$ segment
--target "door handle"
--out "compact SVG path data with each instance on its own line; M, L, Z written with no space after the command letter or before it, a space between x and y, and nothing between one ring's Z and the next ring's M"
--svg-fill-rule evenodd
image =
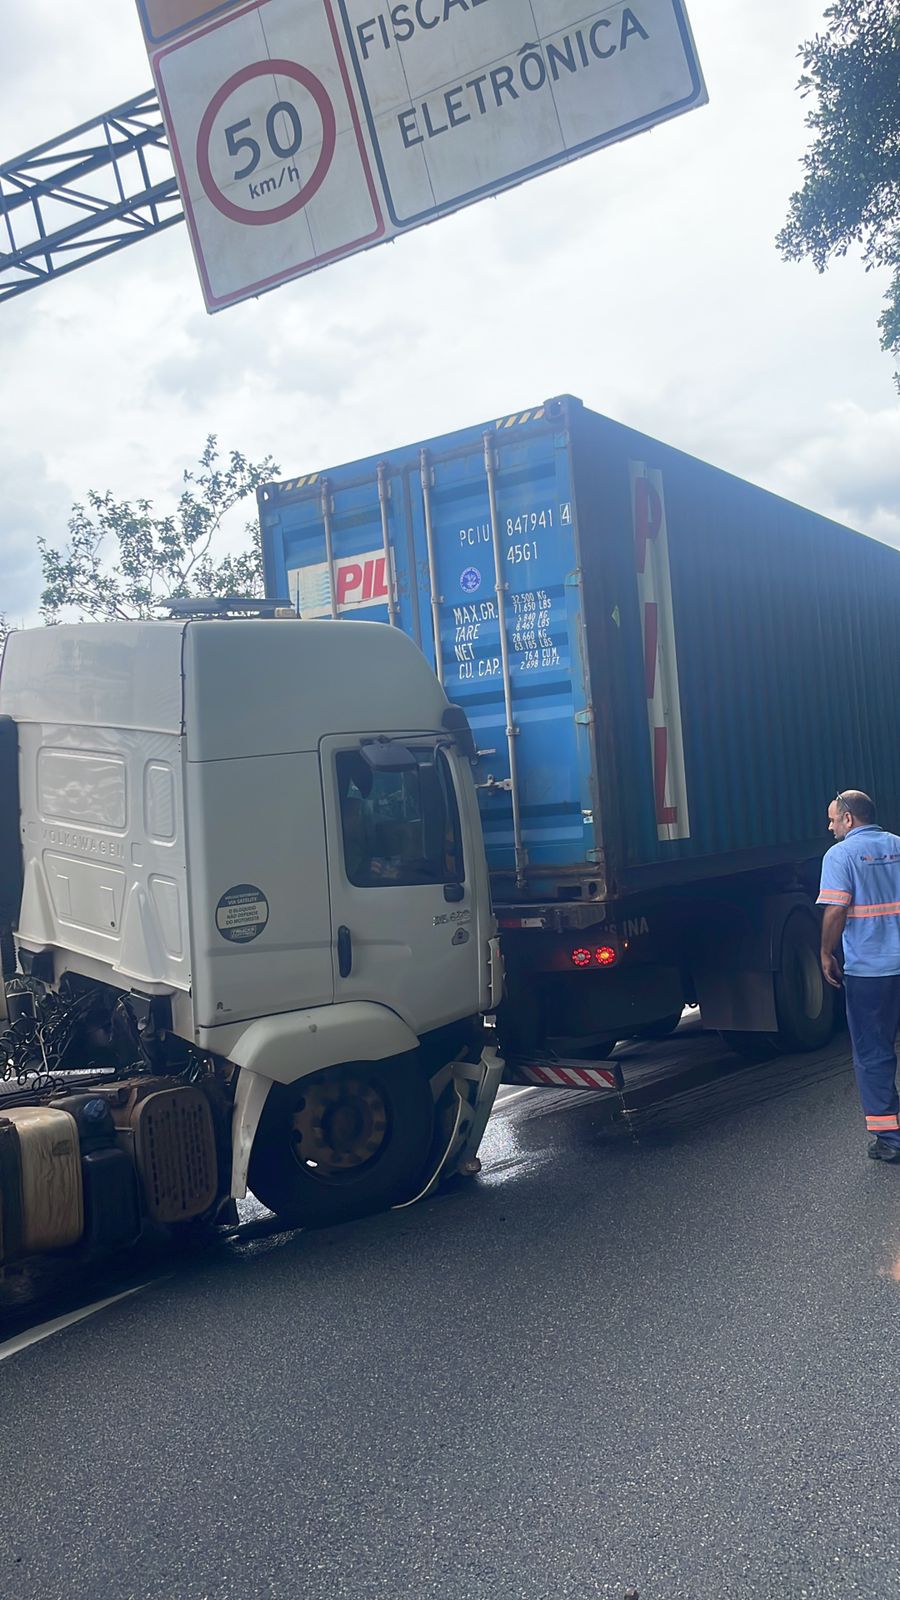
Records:
M465 894L464 887L458 883L445 883L443 891L445 901L449 903L460 903L464 898Z
M347 978L352 972L352 943L350 929L343 925L339 927L337 940L339 973L342 978Z

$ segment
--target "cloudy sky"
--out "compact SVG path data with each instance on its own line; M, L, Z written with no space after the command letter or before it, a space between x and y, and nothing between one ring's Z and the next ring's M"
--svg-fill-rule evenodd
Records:
M567 391L607 414L900 546L900 405L875 327L886 283L849 258L820 278L809 264L784 265L774 246L807 141L797 83L797 44L820 25L826 0L689 0L688 7L711 98L708 106L455 216L213 317L204 311L184 225L0 306L0 608L12 622L35 619L40 586L35 538L63 542L70 506L92 488L169 503L209 433L255 457L273 454L286 476L299 474L531 405ZM1 160L10 158L149 87L150 76L132 0L0 0L5 39L0 80Z

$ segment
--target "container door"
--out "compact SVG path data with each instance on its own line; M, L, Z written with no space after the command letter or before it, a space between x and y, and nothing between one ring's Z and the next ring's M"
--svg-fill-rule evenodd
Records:
M482 984L480 941L474 897L474 874L468 861L451 756L436 739L416 736L395 743L395 763L373 768L365 758L363 741L345 737L322 740L321 756L332 909L336 1001L369 1000L391 1007L419 1034L477 1011Z
M357 474L345 470L340 477L316 479L298 491L297 497L264 499L260 506L267 566L266 593L286 597L302 617L309 619L347 618L362 621L380 621L396 625L422 645L415 555L410 536L407 480L384 464L365 463Z
M419 541L426 544L429 521L439 606L440 670L449 698L465 708L481 754L477 773L488 858L492 870L515 871L514 818L509 747L513 743L523 850L531 889L556 897L560 884L553 870L590 863L594 846L591 716L582 648L582 593L576 546L567 430L514 426L491 430L467 450L427 456L416 520ZM505 682L507 671L514 733L508 740ZM506 661L500 633L506 631Z
M583 608L567 424L532 413L479 429L336 470L331 478L265 491L261 507L268 594L291 597L304 617L336 616L391 622L413 637L439 673L450 699L465 708L482 754L476 773L489 866L503 875L516 872L516 817L531 897L578 896L580 879L590 874L595 857L596 796L593 722L583 641ZM513 803L510 742L515 750L516 807Z

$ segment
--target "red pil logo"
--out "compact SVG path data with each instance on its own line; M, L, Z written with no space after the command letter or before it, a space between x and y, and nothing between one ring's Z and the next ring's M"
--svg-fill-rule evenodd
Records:
M348 562L341 565L337 573L337 601L338 607L376 602L388 597L385 556L359 562Z

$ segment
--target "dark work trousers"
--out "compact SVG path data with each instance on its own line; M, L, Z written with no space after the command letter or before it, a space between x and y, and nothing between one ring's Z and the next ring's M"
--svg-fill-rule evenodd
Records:
M895 1039L900 1023L900 975L883 977L863 977L845 976L846 1010L853 1050L853 1060L859 1092L869 1131L888 1144L900 1147L900 1106L896 1082L897 1063L895 1051Z

